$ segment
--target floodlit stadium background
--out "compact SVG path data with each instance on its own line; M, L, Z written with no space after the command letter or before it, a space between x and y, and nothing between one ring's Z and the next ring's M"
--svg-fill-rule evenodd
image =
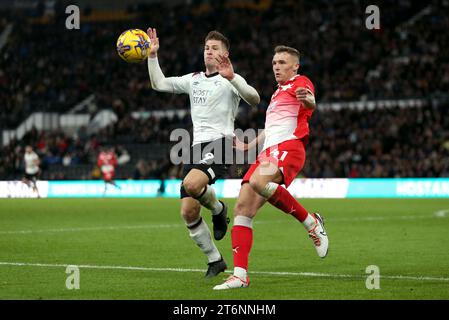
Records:
M0 299L215 299L219 300L260 299L449 299L449 254L444 246L449 240L449 52L449 5L447 1L252 0L106 1L0 0ZM205 34L216 28L231 40L230 56L235 70L260 92L261 103L253 110L242 103L234 127L242 129L263 129L268 103L276 85L270 65L274 46L284 44L298 48L301 53L301 72L314 82L318 107L310 122L311 132L305 167L289 189L308 210L318 210L325 218L330 241L329 257L320 261L301 226L272 206L264 205L254 222L254 244L250 260L251 288L220 293L210 289L224 279L204 281L205 259L192 242L179 215L179 186L182 167L169 162L170 134L174 129L192 130L187 96L158 93L150 89L146 64L128 65L116 55L116 39L125 29L157 27L160 40L159 60L166 77L203 70L202 50ZM43 199L17 199L37 197L22 181L24 148L30 143L42 159L42 172L38 185ZM243 173L249 165L236 165L213 187L228 205L231 218ZM119 162L115 175L121 191L109 186L106 193L96 161L102 146L115 147ZM80 266L81 290L66 289L66 268L70 265ZM79 31L66 29L67 5L78 5L81 14ZM380 30L366 28L367 5L377 5L380 10ZM381 274L379 291L366 288L367 266L378 266ZM216 245L229 265L233 264L230 233ZM210 214L203 212L203 219L210 225Z
M202 48L205 35L212 29L220 30L231 39L231 57L236 71L244 76L261 94L261 104L253 110L242 101L235 129L264 128L265 111L275 85L271 65L273 46L283 43L298 48L302 54L300 71L315 83L318 107L310 123L311 133L306 162L301 178L437 178L449 176L449 71L447 37L448 18L443 13L448 5L443 1L384 1L377 3L361 1L244 1L71 1L80 8L80 29L66 29L68 1L1 1L0 74L0 125L1 131L0 181L18 181L23 175L23 147L30 143L42 159L41 181L61 180L97 180L101 178L95 160L101 146L115 147L119 160L115 179L131 181L162 179L168 181L180 178L181 167L169 161L170 133L177 128L191 129L188 97L160 93L150 90L146 64L128 65L116 55L115 42L122 30L157 26L161 44L159 59L166 76L180 75L203 69ZM366 26L368 4L378 5L380 12L380 29L369 30ZM231 166L226 178L240 179L248 165Z

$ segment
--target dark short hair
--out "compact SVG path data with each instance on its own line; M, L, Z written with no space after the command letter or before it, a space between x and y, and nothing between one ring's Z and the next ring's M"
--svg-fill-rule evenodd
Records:
M229 51L230 45L229 40L221 33L215 30L213 30L208 33L205 39L205 43L206 42L209 40L217 40L222 42L225 47L227 51Z
M299 62L300 58L300 52L296 49L295 48L283 45L279 45L275 47L274 51L275 55L277 53L285 52L297 57Z

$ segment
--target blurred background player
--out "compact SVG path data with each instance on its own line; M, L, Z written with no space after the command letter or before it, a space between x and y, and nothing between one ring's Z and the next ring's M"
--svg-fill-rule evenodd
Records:
M227 279L223 284L215 286L214 290L219 290L246 287L250 284L247 274L249 254L252 246L253 238L252 221L258 211L267 201L274 206L286 213L291 215L303 224L313 242L319 257L326 257L328 250L328 239L321 216L316 213L308 213L282 185L288 187L304 166L306 156L305 147L308 141L309 131L308 122L316 106L314 94L314 87L311 81L305 76L297 74L299 67L299 53L296 49L285 46L276 46L272 63L273 72L278 86L272 97L266 113L265 131L250 143L252 148L265 138L263 150L249 169L243 178L242 185L234 211L234 225L232 229L232 247L234 259L234 274ZM243 149L247 149L248 145L244 145Z
M113 179L115 175L115 168L118 164L116 155L113 149L108 149L104 148L99 154L98 157L97 164L100 168L103 177L105 189L104 190L104 194L106 193L108 184L112 185L119 189L120 188Z
M40 198L39 192L37 186L37 179L40 172L40 167L39 169L40 161L39 156L34 152L32 146L26 146L24 156L25 170L25 174L22 181L36 193L38 198Z
M225 36L216 31L212 31L206 36L204 46L204 60L206 71L187 74L181 77L165 77L159 65L157 55L159 47L159 42L156 29L149 28L148 32L152 45L148 61L148 67L152 88L158 91L179 94L188 94L190 99L191 111L193 126L193 140L189 163L184 164L183 180L180 192L182 201L181 206L181 214L189 230L190 236L208 258L208 269L205 277L212 277L225 270L227 266L211 237L209 229L200 214L201 204L212 212L213 229L215 240L220 240L225 236L228 222L226 204L216 198L214 190L210 185L227 173L229 159L224 151L228 139L233 139L234 123L241 97L251 106L256 106L260 100L258 93L253 87L249 86L244 78L234 72L229 56L229 41ZM222 156L215 159L214 151L221 149ZM204 148L215 147L203 155ZM198 162L192 158L202 159Z

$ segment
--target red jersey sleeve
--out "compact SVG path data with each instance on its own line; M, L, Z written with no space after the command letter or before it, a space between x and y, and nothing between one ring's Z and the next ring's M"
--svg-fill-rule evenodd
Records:
M314 86L310 79L308 77L304 76L301 76L297 78L295 82L295 87L298 88L304 88L309 89L315 96L315 91Z

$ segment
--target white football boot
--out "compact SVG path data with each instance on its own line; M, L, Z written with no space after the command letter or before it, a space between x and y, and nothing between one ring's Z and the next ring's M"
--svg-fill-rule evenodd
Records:
M223 290L239 288L244 288L249 286L249 278L247 277L246 281L236 276L232 275L228 277L228 278L223 284L217 285L212 289L215 290Z
M308 231L309 237L313 242L318 255L321 258L325 258L328 253L328 237L324 227L324 221L322 217L317 213L311 213L311 215L315 220L315 226Z

